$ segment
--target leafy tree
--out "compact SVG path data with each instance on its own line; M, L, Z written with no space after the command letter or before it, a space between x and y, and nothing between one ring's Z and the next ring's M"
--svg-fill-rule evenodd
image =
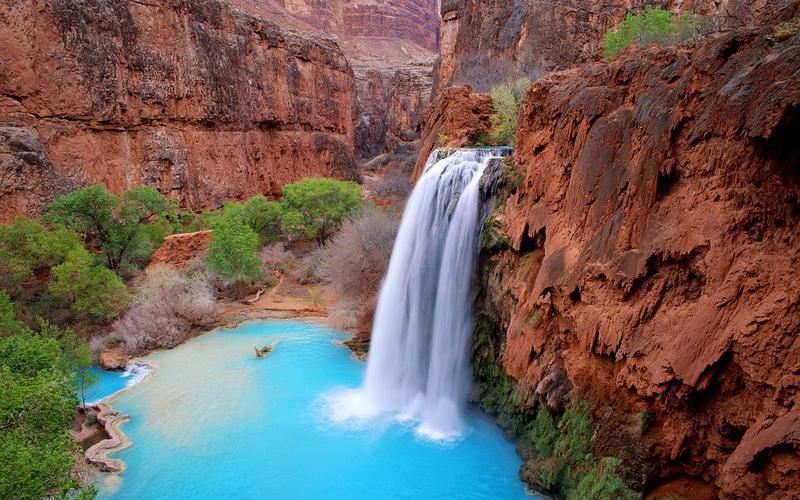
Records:
M0 498L41 498L45 496L60 498L93 498L97 491L94 487L79 489L78 479L67 475L77 457L77 451L71 443L67 433L74 417L75 393L74 379L63 346L55 337L57 329L48 327L46 332L37 333L27 330L19 334L0 336Z
M0 290L0 336L5 335L13 335L21 333L23 326L20 322L16 320L14 309L8 295L5 291Z
M97 382L97 376L91 369L93 365L93 360L92 349L88 343L77 338L73 332L69 330L65 332L61 341L63 347L66 360L69 369L74 375L79 392L82 406L86 406L85 390Z
M221 218L223 215L222 211L207 211L195 213L189 212L183 212L179 215L179 219L183 220L186 223L180 232L193 232L210 229L213 222Z
M212 223L212 238L208 247L207 265L209 270L228 283L250 283L261 275L260 266L260 261L256 255L259 244L259 239L255 232L237 217L229 216L220 219Z
M75 313L92 319L107 320L114 318L128 300L127 290L123 282L115 273L100 265L95 264L91 254L83 248L79 247L69 252L65 261L51 270L52 280L49 285L49 290L56 295L66 299Z
M513 144L518 122L519 110L520 105L525 92L530 84L530 80L524 78L512 83L505 83L493 87L490 91L493 103L494 112L491 118L492 127L489 136L492 143L503 145L509 145Z
M40 268L51 267L63 261L69 250L82 246L78 234L73 231L63 228L57 228L51 231L39 222L25 217L17 217L8 225L0 225L0 286L12 292L18 289L23 281L34 279L34 271Z
M629 13L625 20L605 34L602 43L604 58L610 58L622 49L634 43L643 46L655 43L665 45L695 38L701 35L700 18L689 12L677 15L667 10L651 6L646 6L642 14L636 15Z
M245 223L253 229L260 237L262 242L277 241L281 235L281 224L284 210L281 202L268 200L262 195L255 195L248 200L243 205L243 211L242 215Z
M262 243L270 242L274 242L280 239L282 218L284 210L281 202L267 200L264 196L259 194L252 197L243 203L236 202L226 203L222 216L230 219L234 218L247 225L259 236Z
M282 221L282 228L290 235L315 239L321 246L347 217L362 208L361 187L356 183L324 178L307 178L295 183L284 186L282 203L284 210Z
M117 271L123 268L130 268L147 259L154 248L154 238L145 231L144 225L174 218L175 214L174 203L164 198L155 188L143 186L126 191L122 196L116 196L108 191L102 184L78 190L59 197L51 203L45 216L46 220L52 224L60 224L79 232L96 241L106 257L108 268Z

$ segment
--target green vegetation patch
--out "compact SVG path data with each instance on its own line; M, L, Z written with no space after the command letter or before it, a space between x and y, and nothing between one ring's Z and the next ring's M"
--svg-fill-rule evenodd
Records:
M480 315L476 323L472 353L473 375L480 388L477 402L487 413L494 415L506 434L518 441L518 450L525 461L520 472L521 478L539 490L561 498L573 499L594 498L634 499L640 496L623 481L621 474L621 460L616 457L596 457L591 449L595 431L588 404L583 401L575 401L559 416L540 404L535 410L536 403L519 391L514 380L506 373L501 363L502 343L496 323L486 315Z
M642 13L637 15L629 13L626 19L605 34L602 42L603 54L606 59L612 57L624 48L634 44L638 46L646 46L651 44L670 45L685 41L699 38L707 28L703 18L687 11L679 15L667 10L647 5Z
M58 197L49 205L44 218L50 225L67 227L77 232L100 249L106 258L107 267L120 274L132 274L145 264L154 250L173 229L172 223L176 218L174 202L166 199L153 187L138 187L127 191L120 196L112 194L102 184L80 189Z
M5 292L0 292L0 498L40 498L45 497L86 499L95 497L97 489L93 486L81 489L77 478L68 474L79 454L79 450L71 443L68 432L74 418L77 401L75 395L76 386L81 390L90 383L91 354L87 344L77 339L73 333L41 321L37 331L26 328L11 315L12 307Z
M532 82L528 78L523 78L513 82L509 82L493 86L489 93L492 99L494 112L491 118L491 128L488 138L491 144L500 145L513 145L517 129L520 106L525 92Z

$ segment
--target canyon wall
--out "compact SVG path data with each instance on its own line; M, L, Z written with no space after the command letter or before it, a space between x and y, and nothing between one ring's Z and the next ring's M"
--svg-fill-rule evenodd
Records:
M720 495L725 498L793 498L800 488L800 176L800 28L779 35L770 27L733 30L680 48L627 49L613 59L545 76L528 89L521 112L513 166L506 166L506 192L487 223L481 267L480 317L489 319L498 362L514 381L518 409L530 413L539 403L559 411L571 397L589 401L596 422L606 422L591 445L598 454L623 454L623 477L637 489L658 494L680 491L691 497ZM800 13L800 3L781 11L787 20Z
M0 174L0 221L19 213L35 214L54 196L77 186L103 183L116 193L140 184L153 185L191 210L220 206L224 201L260 193L277 196L283 184L314 174L350 179L357 177L353 152L355 84L353 72L337 43L329 36L281 26L269 19L248 14L217 0L154 0L147 2L108 0L16 0L0 5Z
M582 0L442 0L440 36L441 56L436 71L434 87L437 92L451 85L471 84L477 91L488 91L492 85L511 79L525 77L534 80L551 71L567 69L581 63L598 60L601 56L600 42L604 33L625 18L628 12L641 10L648 4L679 11L690 11L715 17L720 27L727 28L745 25L764 14L768 14L778 6L788 4L791 0L613 0L601 2Z
M354 148L358 158L368 160L382 154L397 155L397 159L410 163L416 150L416 126L420 111L428 102L432 86L433 68L437 55L439 19L436 0L234 0L237 5L257 14L283 20L305 30L311 29L333 35L344 52L356 75L356 95Z

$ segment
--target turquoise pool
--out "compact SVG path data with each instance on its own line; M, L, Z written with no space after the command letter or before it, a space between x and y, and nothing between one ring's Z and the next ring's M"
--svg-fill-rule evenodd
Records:
M413 423L377 419L356 426L336 424L332 418L327 395L360 385L365 366L350 357L349 351L331 342L342 334L306 322L252 322L196 338L176 349L155 353L144 359L156 366L156 374L112 399L114 407L132 417L122 428L134 445L114 456L125 461L128 469L120 475L106 477L101 487L100 498L137 499L172 498L212 499L225 498L318 499L502 499L529 498L516 474L521 461L492 421L478 411L467 415L468 432L452 442L431 442L415 435ZM253 348L275 343L275 350L265 359L256 359Z

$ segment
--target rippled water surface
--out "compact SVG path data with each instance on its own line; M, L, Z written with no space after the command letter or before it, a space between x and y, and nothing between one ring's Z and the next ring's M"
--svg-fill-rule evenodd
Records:
M454 442L434 442L416 436L414 423L379 417L357 423L335 423L328 405L331 394L361 385L365 365L352 359L347 350L331 342L340 335L328 329L301 322L253 322L200 337L172 350L152 354L145 359L157 366L156 373L112 400L115 408L133 417L122 428L134 445L114 456L125 461L128 469L120 475L105 478L100 497L149 499L154 498L396 499L446 498L451 499L528 498L516 474L520 463L511 444L504 440L499 429L484 415L476 411L466 416L467 432ZM274 344L274 351L264 359L255 358L253 347Z

